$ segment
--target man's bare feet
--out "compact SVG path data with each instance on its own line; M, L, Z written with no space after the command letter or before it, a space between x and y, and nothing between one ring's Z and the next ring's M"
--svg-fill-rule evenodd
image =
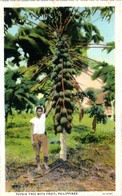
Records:
M46 170L49 170L49 165L48 167L47 163L44 163L44 166Z
M41 167L40 166L39 164L35 170L36 173L44 175L42 174L44 173Z
M42 170L41 169L40 165L37 165L36 171Z

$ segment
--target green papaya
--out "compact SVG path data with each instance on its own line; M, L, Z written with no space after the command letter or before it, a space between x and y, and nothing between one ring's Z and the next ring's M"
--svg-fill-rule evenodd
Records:
M71 81L65 81L64 85L65 89L72 90L73 88L73 83L72 85Z
M72 66L71 62L69 61L67 61L67 68L71 68Z
M65 103L69 102L68 103L72 102L70 101L72 100L68 97L65 97L65 101L64 99Z
M59 94L60 97L62 98L64 96L64 92L61 91Z
M65 68L64 67L62 71L64 75L65 74L67 73L67 69Z
M68 121L66 117L62 117L60 121L60 123L63 127L64 126L66 125Z
M60 113L56 113L55 118L56 121L59 121L61 117L61 114Z
M57 105L56 108L56 113L60 113L61 109L60 105Z
M53 100L56 101L58 100L59 96L58 92L57 94L56 92L53 97Z
M72 74L74 75L78 74L77 73L75 69L72 69Z
M60 97L58 101L58 104L61 105L62 105L63 101L63 98Z
M63 53L63 57L68 58L69 56L69 54L67 53Z
M59 124L57 120L55 120L54 124L56 127L60 125Z
M67 109L67 112L70 116L73 112L73 110L71 109Z
M56 89L60 88L61 86L62 88L62 84L60 80L56 85Z
M61 39L62 42L65 43L67 39L66 37L62 36Z
M68 115L67 118L71 123L72 120L72 116L70 115Z
M62 63L57 63L59 64L55 65L54 70L56 72L62 70L62 65L63 67Z
M56 131L59 133L63 132L63 128L60 124L58 127L57 125Z
M66 108L62 108L61 111L61 116L64 117L65 116L66 118Z
M68 51L68 49L66 48L62 48L59 50L63 53L67 53Z
M67 133L70 134L71 132L72 127L71 123L67 123L67 124L65 128Z
M65 104L67 109L69 109L73 110L74 106L75 105L71 102L66 102L66 104Z
M57 72L53 72L51 76L51 77L54 81L57 76Z
M71 90L65 90L65 95L67 96L71 94Z
M63 61L63 59L61 57L59 60L59 63L62 63Z
M59 63L59 59L56 55L56 57L54 57L52 61L54 64L58 64Z
M58 57L61 55L61 51L59 49L56 53Z

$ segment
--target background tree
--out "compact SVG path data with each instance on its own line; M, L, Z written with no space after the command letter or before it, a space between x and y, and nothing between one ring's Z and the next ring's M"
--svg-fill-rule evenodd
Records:
M115 107L114 109L115 95L115 67L105 62L101 62L103 63L98 63L98 65L96 65L95 70L95 71L92 77L93 77L93 79L101 78L103 82L105 85L103 87L103 92L107 92L104 99L105 99L105 105L107 106L111 105L112 109L112 114L111 119L115 120L114 119L114 113Z
M27 80L25 77L23 78L18 71L13 71L9 69L9 70L6 71L5 76L5 111L6 122L7 120L8 114L12 115L13 114L12 110L14 109L18 112L20 113L23 109L24 110L28 111L29 109L33 109L33 104L36 104L37 100L37 99L30 91L31 88L34 83Z

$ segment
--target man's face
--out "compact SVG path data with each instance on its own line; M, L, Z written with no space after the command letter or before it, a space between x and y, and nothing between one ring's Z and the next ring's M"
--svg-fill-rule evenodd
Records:
M37 116L40 117L41 116L43 112L42 109L39 108L36 113L37 113Z

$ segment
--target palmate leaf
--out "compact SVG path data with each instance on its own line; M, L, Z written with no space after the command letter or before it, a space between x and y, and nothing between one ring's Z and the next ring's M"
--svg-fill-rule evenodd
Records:
M53 53L54 55L54 46L52 44L51 39L50 41L47 37L46 39L45 37L40 35L36 33L31 33L30 32L29 37L34 39L38 44L39 48L40 48L38 52L41 51L43 51L43 54L45 50L45 52L50 51L52 55ZM42 46L43 44L43 48Z
M94 43L99 44L99 42L104 40L105 39L101 36L96 34L92 36L92 41L93 39Z
M84 26L83 26L85 31L89 33L92 33L93 28L92 30L92 24L90 23L85 23Z
M10 100L13 96L13 88L12 88L5 90L5 102L8 103L9 103Z
M8 28L12 26L13 24L17 23L21 25L23 24L22 17L20 14L21 10L21 8L5 8L4 11L4 23L5 21L4 25L5 29L5 33L7 33Z
M4 58L5 62L7 58L15 57L14 58L13 62L19 64L20 59L20 55L21 55L18 50L18 48L16 44L18 40L17 37L10 34L7 34L5 37L4 53Z
M93 15L98 11L100 11L100 15L102 19L106 19L109 23L112 16L115 11L115 7L110 6L108 7L92 7L92 11Z
M30 51L33 50L31 51L37 50L38 51L39 50L39 46L38 45L34 39L28 36L19 36L19 39L18 37L20 45L22 45L25 51L26 52Z
M5 37L5 41L4 39L5 44L5 48L9 48L13 47L13 49L17 49L16 48L17 37L12 35L13 34L8 33ZM10 40L11 40L11 41L10 42Z
M14 88L11 88L6 90L6 94L10 95L11 93L12 95L13 89Z
M106 82L112 80L110 81L114 82L113 78L115 77L115 70L114 66L111 66L106 63L102 62L104 63L101 63L98 65L96 70L93 75L93 79L97 79L98 77L102 79L104 81L102 82Z
M25 109L27 105L32 106L35 102L36 104L36 100L37 101L35 97L34 98L31 94L27 93L26 93L21 89L14 91L13 95L13 99L12 102L14 105L13 106L17 109L21 110ZM15 103L17 104L14 104Z
M22 102L22 101L26 103L31 103L31 100L30 102L29 97L27 97L26 93L24 94L25 93L21 94L22 93L18 94L17 90L14 95L15 95L15 100L17 97L18 101ZM24 97L24 95L25 95L25 96Z
M110 46L109 47L102 49L104 50L108 51L106 52L109 53L113 50L115 49L115 42L110 42L106 44L108 45L106 46Z
M92 25L92 28L95 33L100 35L100 30L96 27L98 26Z
M42 42L46 45L50 45L51 41L47 40L45 37L35 33L30 33L29 36L30 37L34 39L38 39L38 41Z
M25 53L25 54L29 54L28 62L28 66L29 65L40 59L42 54L40 50L40 46L38 44L34 39L29 37L30 36L27 36L23 37L25 36L20 36L19 39L19 44L23 49Z
M86 34L85 33L85 38L83 38L87 41L85 42L88 43L92 41L95 41L93 42L98 44L99 42L104 40L104 39L100 34L100 32L98 28L91 23L85 23L83 26L84 29Z

